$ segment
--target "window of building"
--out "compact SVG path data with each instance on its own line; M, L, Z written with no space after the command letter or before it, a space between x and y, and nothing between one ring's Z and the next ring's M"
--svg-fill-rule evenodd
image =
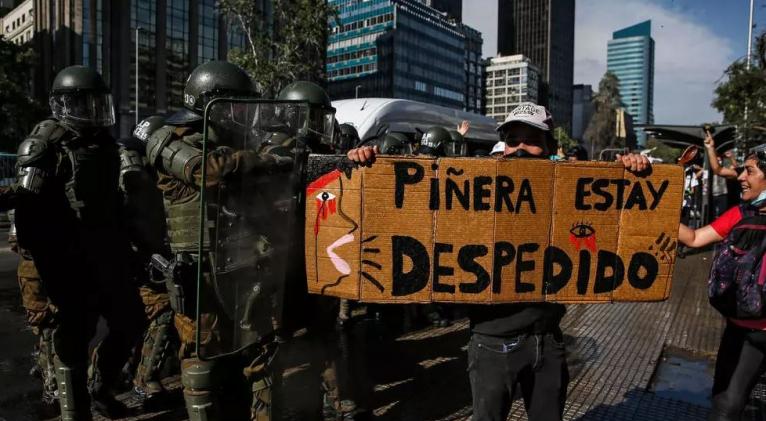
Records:
M199 14L198 47L198 62L201 63L217 59L218 57L218 17L215 8L215 0L199 0L198 5Z

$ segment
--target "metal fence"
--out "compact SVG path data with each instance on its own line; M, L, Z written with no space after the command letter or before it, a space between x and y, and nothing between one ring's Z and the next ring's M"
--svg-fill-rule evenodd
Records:
M15 179L16 171L15 167L17 158L16 154L4 153L0 153L0 186L8 186L12 184Z

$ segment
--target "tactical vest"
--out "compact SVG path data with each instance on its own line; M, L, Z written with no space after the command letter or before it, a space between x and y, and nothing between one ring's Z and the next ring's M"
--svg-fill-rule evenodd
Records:
M61 178L64 183L66 197L70 207L78 219L86 225L95 226L110 225L120 220L122 197L119 187L120 160L116 143L106 131L102 130L84 135L53 120L45 120L37 125L29 138L46 142L55 151L56 161L55 176Z
M179 200L170 200L164 196L164 202L169 245L174 253L183 252L198 253L200 218L200 205L201 195L198 189L192 194ZM191 132L187 127L164 126L153 133L152 137L156 136L162 140L149 144L164 145L174 141L181 141L194 148L201 149L202 134L195 132ZM203 248L209 251L209 235L204 240ZM163 165L183 165L183 162L167 162ZM213 226L213 222L208 220L204 229L209 229ZM149 151L150 162L153 157L159 156L159 151L155 154ZM185 158L177 155L172 158Z

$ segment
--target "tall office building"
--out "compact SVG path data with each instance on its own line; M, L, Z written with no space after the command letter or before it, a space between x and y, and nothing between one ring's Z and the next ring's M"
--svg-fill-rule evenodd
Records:
M593 108L592 101L593 93L591 85L578 84L573 86L572 124L571 129L571 136L573 139L582 140L584 132L586 130L593 112Z
M0 35L6 40L20 45L28 42L32 40L34 32L34 5L32 0L26 0L11 10L4 16L0 20Z
M398 98L408 99L476 112L480 112L481 106L475 95L480 92L480 69L481 46L480 33L415 0L330 0L330 4L338 8L341 21L329 20L330 36L328 41L326 66L329 82L328 89L332 99L346 99L358 96Z
M489 58L486 69L485 93L486 109L485 115L492 118L501 123L512 110L522 102L529 102L538 103L540 72L538 68L531 63L529 59L521 55L495 57L490 59Z
M462 0L422 0L422 2L428 6L440 11L446 13L448 17L453 19L457 21L462 21Z
M521 54L529 58L533 64L539 68L542 74L542 80L540 104L545 105L549 108L557 125L570 129L572 109L572 94L574 59L574 32L575 0L498 0L498 54L503 56Z
M647 20L632 26L624 28L613 33L612 40L608 40L607 61L607 70L616 75L619 80L619 88L623 103L633 119L635 125L654 124L653 105L654 71L654 41L651 37L651 21ZM643 145L646 139L642 129L637 128L636 133L639 145Z
M117 121L114 131L115 136L129 136L135 121L135 87L138 86L139 119L155 113L164 114L172 112L182 107L182 90L189 72L200 63L216 59L225 59L230 48L244 46L243 34L235 28L229 28L225 18L215 10L215 0L33 0L35 34L33 44L41 60L34 71L33 92L41 99L47 98L49 87L57 72L67 66L78 64L89 66L100 72L111 87ZM136 31L138 27L138 77L136 82ZM269 0L257 0L266 4Z

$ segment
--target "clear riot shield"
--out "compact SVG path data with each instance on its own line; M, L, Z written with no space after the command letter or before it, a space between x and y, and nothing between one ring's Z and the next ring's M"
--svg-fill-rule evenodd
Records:
M295 224L299 223L298 206L303 156L302 142L296 142L307 129L308 103L298 102L218 98L207 104L204 115L203 161L201 167L201 194L199 238L199 256L197 268L197 352L200 358L212 358L237 352L255 344L272 340L274 332L281 324L283 296Z

